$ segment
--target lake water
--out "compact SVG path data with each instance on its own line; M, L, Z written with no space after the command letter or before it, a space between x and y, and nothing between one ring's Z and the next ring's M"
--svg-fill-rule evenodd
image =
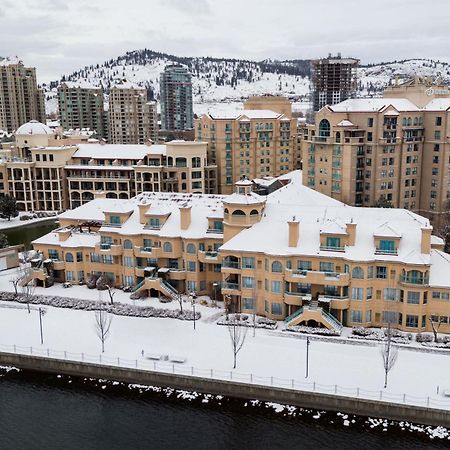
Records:
M448 448L448 441L432 441L406 431L400 432L396 426L386 432L370 430L358 424L346 427L339 423L331 424L329 419L314 420L310 417L285 417L263 408L245 407L243 401L234 400L224 401L220 406L215 402L204 403L200 400L191 402L179 399L174 395L167 399L163 393L141 392L119 386L95 387L92 383L74 379L62 379L52 375L12 372L0 378L0 446L1 450L38 449L90 450L141 449L287 449L406 449L410 450L421 449Z
M3 232L8 237L8 241L10 245L24 244L26 248L29 247L31 241L38 238L51 231L57 227L57 223L53 218L48 221L35 223L33 224L26 224L26 222L18 227L4 230L0 232Z

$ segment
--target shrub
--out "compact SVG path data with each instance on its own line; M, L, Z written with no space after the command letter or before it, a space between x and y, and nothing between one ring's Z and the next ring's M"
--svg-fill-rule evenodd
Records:
M420 343L426 343L433 342L433 336L429 334L418 333L416 337L416 341Z

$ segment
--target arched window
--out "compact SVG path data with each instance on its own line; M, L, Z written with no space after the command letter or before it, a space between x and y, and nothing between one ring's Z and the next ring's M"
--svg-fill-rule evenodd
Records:
M341 134L340 132L336 132L336 142L339 143L341 142Z
M163 247L163 251L166 252L170 252L168 253L172 252L172 244L169 242L164 242Z
M126 249L132 249L133 247L132 241L128 239L125 239L123 243L123 248Z
M405 117L403 117L402 121L402 125L405 126L407 125L407 118Z
M414 126L417 126L418 124L418 117L414 117Z
M193 243L189 243L186 248L186 252L190 254L195 254L196 252L196 248L194 244Z
M224 211L225 214L228 214L229 212L227 208L225 208Z
M412 120L411 117L408 117L407 124L409 126L413 125L412 124Z
M73 254L71 253L66 253L65 256L65 261L68 262L73 262L74 260Z
M238 210L233 211L232 215L237 216L245 216L245 215L244 211L238 209Z
M282 271L282 266L281 262L277 261L274 261L272 264L272 272L281 273Z
M330 135L330 124L328 120L327 119L323 119L320 121L319 128L319 136L322 137L329 137Z
M255 209L251 211L250 214L251 215L257 215L260 213Z
M362 268L360 267L354 267L352 271L352 278L357 279L363 279L364 277L364 272Z
M187 177L186 172L182 172L181 174L181 178L184 180L186 180Z
M182 157L177 157L176 160L176 167L187 167L187 162L186 158Z
M173 157L169 156L167 159L167 165L169 166L173 166Z
M110 198L115 199L117 198L117 194L112 192L108 192L106 195L106 198Z
M192 166L193 168L197 168L201 167L201 158L199 157L193 157L192 160Z

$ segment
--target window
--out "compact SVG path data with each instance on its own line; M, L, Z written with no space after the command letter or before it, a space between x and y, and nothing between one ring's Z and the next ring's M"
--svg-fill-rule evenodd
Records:
M363 288L357 288L353 287L351 293L352 291L352 300L363 300Z
M126 267L133 267L133 258L130 256L124 256L123 259L123 265Z
M384 266L377 266L376 269L376 278L385 279L387 278L387 268Z
M247 310L251 310L255 309L255 302L253 298L244 298L242 299L243 305L243 309Z
M266 300L265 299L264 306L265 312L267 312L268 314L269 310L269 302Z
M334 263L330 262L320 262L320 271L325 272L333 272L334 270Z
M195 254L196 252L196 248L194 244L192 243L188 243L190 244L187 244L186 248L186 252L190 254Z
M66 271L66 281L73 281L75 280L74 273L73 271Z
M65 257L65 261L68 262L73 262L74 260L73 254L71 253L66 253Z
M59 258L58 251L54 249L49 249L48 251L48 255L49 259L54 260L59 260Z
M371 279L373 278L374 268L374 266L369 266L368 269L368 278Z
M326 240L326 247L329 248L340 248L341 246L341 242L340 238L336 237L327 237Z
M110 216L110 223L116 225L121 223L120 218L120 216Z
M383 311L382 314L382 319L383 323L389 323L394 324L398 323L398 313L393 311Z
M367 310L366 313L366 322L371 322L372 318L372 312L371 310Z
M133 286L134 284L134 278L133 276L125 275L123 277L123 282L124 286Z
M191 272L195 272L196 270L196 262L194 261L187 261L187 271Z
M281 273L283 269L282 266L282 264L278 261L274 261L272 264L272 272Z
M169 242L164 242L163 247L163 251L169 253L173 251L172 246L173 245Z
M281 282L279 281L272 281L271 284L271 291L274 293L281 293Z
M311 261L298 261L298 270L312 270L312 265Z
M383 239L379 241L379 246L378 251L382 253L386 253L391 254L396 253L395 246L395 241L393 240L385 240Z
M373 126L374 120L373 118L368 118L367 122L367 126L370 128L374 127Z
M408 291L407 298L407 303L412 304L420 304L420 292L414 291Z
M389 301L398 301L399 297L399 292L397 289L393 288L384 288L384 300Z
M441 126L442 124L442 118L441 116L437 116L435 119L435 125L437 126Z
M150 218L148 222L149 227L152 228L160 228L160 219L158 218Z
M242 268L245 269L254 269L255 267L255 261L254 257L243 257L242 260Z
M362 311L358 310L351 310L351 322L356 323L362 323Z
M83 253L81 252L77 252L76 255L76 261L78 262L82 262L83 260Z
M366 289L366 298L367 300L371 300L372 298L372 294L373 292L372 287L370 287Z
M123 244L123 248L126 249L132 249L133 247L132 241L128 239L127 239L125 240L124 240Z
M245 288L250 288L250 289L254 287L254 278L252 277L242 277L242 287Z
M271 313L274 315L282 315L282 304L280 303L272 303L271 306Z
M417 328L418 326L418 316L416 315L406 315L406 327L413 328Z
M364 277L364 272L362 268L360 267L354 267L352 271L352 278L357 279L363 279Z

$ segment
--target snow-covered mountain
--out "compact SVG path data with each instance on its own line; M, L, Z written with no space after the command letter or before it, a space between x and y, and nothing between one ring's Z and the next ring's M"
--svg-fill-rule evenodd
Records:
M194 111L198 113L204 112L217 103L237 104L250 95L264 94L268 93L285 95L296 101L304 102L308 100L310 89L310 64L308 60L277 61L273 60L255 61L201 57L179 57L145 49L131 52L100 64L88 66L61 78L67 81L82 81L97 86L103 86L107 98L110 87L123 79L148 87L150 98L159 99L159 76L166 65L177 63L186 65L193 76ZM394 78L405 79L415 75L436 77L445 83L450 84L450 65L443 62L421 59L407 60L383 63L360 67L358 74L359 95L380 95L384 87ZM56 90L59 80L44 86L46 93L46 105L47 113L55 113L57 107Z

